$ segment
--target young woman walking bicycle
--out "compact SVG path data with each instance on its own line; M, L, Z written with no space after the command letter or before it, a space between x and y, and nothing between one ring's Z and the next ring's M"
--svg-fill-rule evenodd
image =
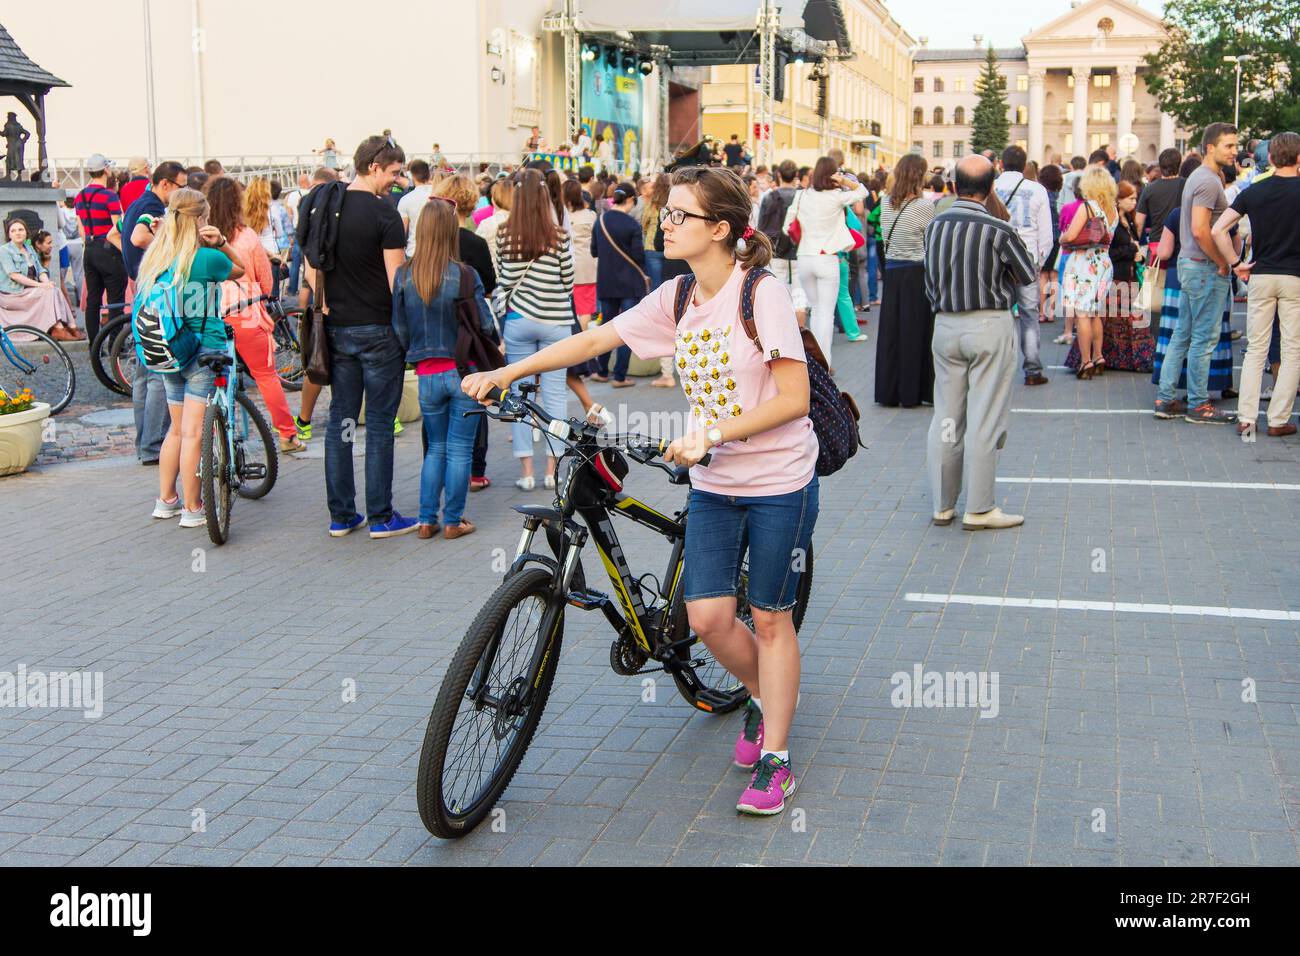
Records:
M740 812L778 814L795 787L788 737L798 698L800 659L792 612L818 511L817 442L809 417L809 379L801 335L788 292L782 283L760 278L753 292L753 317L762 351L746 332L739 315L745 273L766 266L772 254L768 239L748 226L752 202L738 175L722 168L686 167L675 172L668 203L660 212L667 258L688 262L696 284L680 322L674 322L677 281L668 282L612 321L523 357L500 370L466 376L462 388L478 401L520 379L573 365L626 344L643 359L673 356L690 409L686 434L672 441L663 457L692 468L683 575L689 623L720 664L744 683L752 695L734 750L734 761L752 773L736 807ZM737 616L736 590L748 535L748 597L755 623L752 631Z

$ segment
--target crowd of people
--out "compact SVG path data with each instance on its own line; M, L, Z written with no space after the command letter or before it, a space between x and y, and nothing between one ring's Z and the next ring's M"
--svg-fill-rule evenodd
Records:
M1253 429L1262 395L1269 398L1268 435L1287 436L1300 373L1300 136L1286 131L1240 151L1235 128L1215 122L1187 155L1168 149L1148 168L1106 150L1041 167L1019 147L965 157L945 172L908 153L891 168L853 172L835 149L811 165L755 166L744 142L701 140L663 172L621 178L599 162L564 172L535 157L516 168L469 177L439 160L409 159L388 130L360 143L343 178L335 144L326 140L321 167L286 191L266 178L241 184L213 160L201 168L167 162L118 177L103 156L90 157L91 181L69 201L77 229L59 245L12 219L0 255L0 308L71 337L95 333L100 314L175 277L216 290L183 318L207 348L224 348L227 322L288 455L305 449L324 376L330 389L324 469L330 535L458 537L473 533L468 494L487 489L488 419L467 415L492 389L531 379L548 414L564 418L570 391L594 425L614 422L591 388L633 389L632 357L658 362L650 387L682 387L692 426L669 446L665 457L693 469L684 576L691 627L753 694L734 753L754 774L737 806L752 813L778 813L795 782L786 741L798 694L798 652L790 613L798 580L788 555L807 544L816 520L818 439L811 420L808 364L815 356L833 376L836 346L863 343L876 309L874 401L884 408L933 407L926 451L935 525L951 524L965 484L964 529L1002 529L1024 522L995 505L996 454L1006 443L1017 364L1025 386L1046 386L1040 327L1061 321L1066 364L1082 382L1118 369L1153 375L1155 416ZM201 417L214 374L196 360L175 372L135 377L138 456L161 467L154 517L203 523L196 471ZM308 377L295 415L274 372L269 319L260 305L221 315L238 301L285 292L322 316L328 372ZM417 518L393 507L394 434L407 371L416 377L423 441ZM509 433L520 491L556 486L554 449L520 422ZM1232 277L1248 295L1247 352L1238 393L1232 389ZM735 618L735 582L741 527L748 527L750 628ZM365 508L357 508L351 440L365 402ZM80 258L73 291L50 282L48 260ZM470 332L480 348L472 362L457 347ZM1210 391L1238 401L1235 413L1210 401ZM1261 392L1266 365L1274 386Z

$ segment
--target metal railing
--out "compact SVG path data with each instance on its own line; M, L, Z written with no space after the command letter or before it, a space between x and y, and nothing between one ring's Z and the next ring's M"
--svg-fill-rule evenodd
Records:
M214 158L221 162L226 174L246 183L255 178L278 179L285 188L293 187L300 175L311 175L322 163L319 155L255 155L203 157L169 157L187 167L202 167L205 162ZM445 167L472 176L483 170L494 176L503 169L519 167L526 154L521 152L506 154L444 154ZM84 187L90 178L83 159L54 159L49 160L53 185L75 192ZM110 157L114 171L126 171L130 158ZM408 161L415 159L432 160L432 154L407 154ZM350 175L352 166L350 162L336 170L342 175Z

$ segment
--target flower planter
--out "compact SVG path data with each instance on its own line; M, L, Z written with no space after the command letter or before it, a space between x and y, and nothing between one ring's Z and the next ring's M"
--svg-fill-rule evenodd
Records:
M414 371L409 369L404 372L403 390L397 413L398 419L404 423L416 421L421 419L418 394L418 379ZM365 404L364 399L358 418L358 424L365 425Z
M43 443L42 437L44 424L50 413L49 403L36 402L29 410L0 416L0 476L22 473L36 460Z

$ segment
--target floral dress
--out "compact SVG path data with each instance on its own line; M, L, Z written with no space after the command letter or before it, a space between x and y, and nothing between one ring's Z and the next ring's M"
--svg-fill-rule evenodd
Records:
M1109 222L1088 202L1089 217L1082 231L1070 248L1071 254L1064 271L1062 295L1063 304L1077 313L1096 315L1104 313L1113 275L1113 268L1108 249L1116 222Z

